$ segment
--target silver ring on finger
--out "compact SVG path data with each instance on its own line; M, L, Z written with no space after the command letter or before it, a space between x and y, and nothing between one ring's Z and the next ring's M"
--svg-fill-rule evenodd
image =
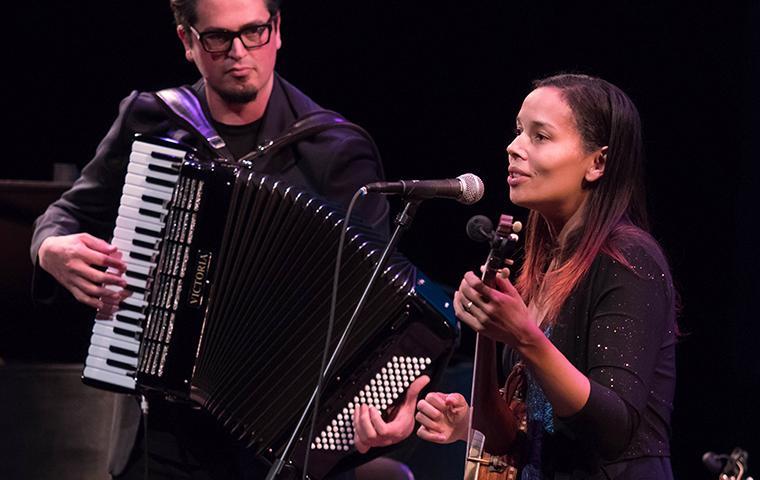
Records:
M466 312L470 313L470 310L473 305L473 303L474 302L470 301L465 304L463 304L463 307Z

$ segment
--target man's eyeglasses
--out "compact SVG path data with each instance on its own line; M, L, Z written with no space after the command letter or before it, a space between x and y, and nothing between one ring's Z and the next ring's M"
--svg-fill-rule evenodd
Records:
M225 53L229 51L235 38L240 39L245 48L250 49L261 47L267 44L270 40L274 17L270 16L269 20L264 24L252 25L246 27L238 31L216 30L200 33L191 25L190 30L199 41L204 49L210 53Z

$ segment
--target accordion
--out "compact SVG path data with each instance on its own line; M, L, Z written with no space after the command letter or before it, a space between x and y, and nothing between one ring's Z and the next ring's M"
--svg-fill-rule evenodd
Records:
M131 295L122 302L110 320L96 320L83 374L84 383L118 392L159 392L166 398L197 403L219 421L230 434L263 456L279 455L316 387L328 323L337 244L345 221L344 212L319 197L237 164L200 158L192 148L164 139L138 137L133 145L112 243L122 251L127 268L125 276ZM355 405L366 403L386 412L403 394L412 381L423 374L434 376L443 368L458 339L458 328L448 296L397 252L390 257L322 388L314 438L298 440L292 459L297 468L304 449L311 448L308 475L319 479L355 453L351 418ZM335 332L344 329L385 246L385 239L357 221L347 227L335 316Z

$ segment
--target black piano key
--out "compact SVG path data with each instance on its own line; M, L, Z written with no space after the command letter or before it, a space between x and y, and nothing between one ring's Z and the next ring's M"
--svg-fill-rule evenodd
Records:
M133 245L144 248L156 250L156 243L154 242L148 242L141 240L137 239L133 239L132 242Z
M162 238L162 234L161 231L155 231L147 228L141 227L136 227L135 230L136 233L154 237L158 238Z
M162 205L166 202L163 199L155 197L148 195L142 195L140 199L147 203L151 203L161 205Z
M122 310L127 310L139 313L143 313L143 308L124 302L119 303L119 309Z
M123 315L119 314L115 315L115 319L121 322L130 324L132 325L141 326L141 320Z
M112 359L106 359L106 364L108 365L128 371L127 373L132 375L135 371L135 367L132 365Z
M162 214L159 212L154 211L142 208L138 209L138 211L141 215L142 215L155 218L160 218Z
M131 350L122 348L117 346L112 345L110 346L109 347L109 351L122 355L131 357L135 358L139 357L137 353Z
M177 172L179 169L181 163L183 159L179 157L165 153L157 151L151 151L150 155L151 157L177 163Z
M148 275L133 271L128 270L126 271L125 272L125 276L145 281L149 279Z
M173 168L169 168L165 167L159 165L149 164L147 169L154 171L166 174L175 175L179 172Z
M126 285L125 289L134 293L141 294L145 294L146 290L145 288L140 287L132 285Z
M139 340L140 340L141 335L137 332L136 332L118 327L113 327L113 332L116 334L124 336L132 339Z
M149 177L145 177L146 184L147 183L151 183L157 185L163 186L169 188L173 188L175 185L175 183L170 181L152 177L147 176Z
M139 253L135 252L130 252L129 257L148 262L152 262L153 260L152 256Z

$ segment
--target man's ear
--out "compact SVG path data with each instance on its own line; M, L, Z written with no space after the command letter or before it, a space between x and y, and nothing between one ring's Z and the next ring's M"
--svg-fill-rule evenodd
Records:
M189 62L193 62L193 56L190 32L187 32L182 25L178 25L176 30L179 38L183 45L185 52L185 57Z
M593 183L604 175L604 172L607 158L608 146L604 146L595 153L592 164L587 171L584 178L586 182Z
M275 17L274 22L272 34L274 37L273 39L277 50L279 50L282 44L281 30L280 29L281 14L282 13L278 12Z

